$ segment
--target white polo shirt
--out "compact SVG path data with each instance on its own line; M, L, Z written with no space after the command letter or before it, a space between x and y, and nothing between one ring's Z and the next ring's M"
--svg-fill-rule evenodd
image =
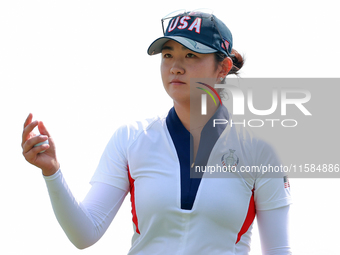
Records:
M212 119L229 119L228 112L224 106L220 106L212 118L203 129L195 163L190 160L190 134L182 124L173 107L166 116L138 122L119 128L114 134L106 148L91 182L103 182L131 193L132 215L134 233L129 255L171 254L186 255L190 254L233 255L240 245L250 246L251 229L256 210L270 210L291 204L290 188L287 184L287 178L282 175L275 178L266 178L267 176L252 172L240 172L242 166L281 165L271 146L254 137L242 126L219 125L216 129L212 127ZM234 166L234 172L223 171L211 174L204 166L214 166L215 170L227 166Z

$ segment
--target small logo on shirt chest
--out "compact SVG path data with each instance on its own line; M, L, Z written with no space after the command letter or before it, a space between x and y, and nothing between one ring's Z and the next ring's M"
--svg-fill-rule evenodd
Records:
M229 173L230 172L233 170L231 169L235 169L239 162L239 158L238 157L235 153L236 150L230 149L229 148L229 152L223 155L221 159L223 167L227 168Z

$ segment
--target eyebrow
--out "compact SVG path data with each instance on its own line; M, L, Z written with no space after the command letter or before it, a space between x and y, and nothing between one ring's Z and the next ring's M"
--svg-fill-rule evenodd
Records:
M173 47L169 46L163 46L161 50L161 51L166 50L168 50L172 51L175 49ZM182 46L182 50L187 50L189 49L184 46Z

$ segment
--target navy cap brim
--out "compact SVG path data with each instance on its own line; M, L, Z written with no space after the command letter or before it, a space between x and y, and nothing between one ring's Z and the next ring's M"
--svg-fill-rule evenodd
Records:
M161 53L163 45L169 40L173 40L179 43L189 49L195 52L203 54L213 53L219 51L195 41L185 37L177 36L165 36L157 39L149 46L148 51L147 51L149 55L153 55Z

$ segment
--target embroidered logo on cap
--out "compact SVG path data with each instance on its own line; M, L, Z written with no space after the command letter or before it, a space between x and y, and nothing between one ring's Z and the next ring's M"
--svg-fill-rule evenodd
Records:
M227 38L226 40L223 36L224 42L227 48L229 48L229 42L227 40ZM225 49L223 42L222 41L221 43L221 47L226 50L228 49Z
M187 21L188 21L192 18L188 16L180 17L179 15L177 18L173 19L172 20L168 27L168 28L167 32L169 33L176 29L182 29L180 30L186 29L190 31L194 31L193 30L197 33L200 34L201 31L202 19L198 17L192 22L190 26L187 25L189 25Z

